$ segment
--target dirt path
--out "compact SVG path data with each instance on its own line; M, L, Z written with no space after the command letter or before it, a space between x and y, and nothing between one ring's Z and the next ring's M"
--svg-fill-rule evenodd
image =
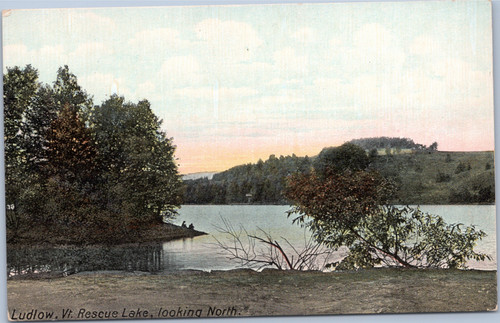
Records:
M83 273L63 278L39 280L8 280L8 315L14 319L48 318L55 319L67 319L85 319L113 317L120 318L140 318L246 316L322 314L478 311L495 310L497 305L496 272L437 270L420 271L411 270L380 269L358 272L343 273L297 272L280 272L271 270L260 273L245 270L224 272L184 272L166 275L158 275L111 273Z

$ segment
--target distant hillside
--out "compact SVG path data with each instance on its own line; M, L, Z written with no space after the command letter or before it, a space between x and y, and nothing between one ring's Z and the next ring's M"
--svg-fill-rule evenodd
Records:
M371 161L369 168L379 171L383 175L394 180L399 187L398 196L391 202L397 204L461 204L494 203L495 199L494 178L494 152L442 152L425 149L412 150L402 153L392 152L388 154L377 154L370 157ZM295 172L310 172L315 157L282 156L278 157L271 155L268 160L252 164L241 165L213 175L212 179L202 178L184 181L185 187L184 204L230 204L243 203L264 204L289 204L282 194L287 176Z
M267 161L260 160L256 163L237 166L223 172L215 174L211 180L204 178L184 181L185 187L184 203L189 204L225 204L246 203L250 202L260 204L288 204L282 195L282 192L285 186L285 180L288 175L297 172L306 172L310 170L312 165L311 157L285 156L278 157L271 155Z
M394 179L399 186L398 197L394 202L401 204L460 204L495 203L494 172L494 152L423 152L419 153L384 156L377 156L371 163L370 168L378 170L382 175Z

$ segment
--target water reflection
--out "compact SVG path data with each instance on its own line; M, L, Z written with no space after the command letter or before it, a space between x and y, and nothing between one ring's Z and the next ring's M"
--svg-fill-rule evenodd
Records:
M85 271L115 270L124 271L134 271L159 272L164 270L164 256L162 244L150 244L146 245L100 246L85 247L33 248L9 248L7 255L7 271L9 276L27 274L36 274L48 272L65 275Z
M39 247L9 248L7 255L7 272L9 277L16 275L26 275L48 273L56 275L67 275L85 271L140 271L153 273L179 271L185 269L197 269L201 270L220 269L229 269L234 268L234 264L230 263L225 257L217 255L211 243L207 244L203 242L207 238L200 237L176 240L163 243L139 244L133 244L114 246L66 247Z
M214 270L226 270L236 268L236 264L232 262L216 247L212 235L206 235L193 238L189 238L171 241L163 243L163 271L176 271L188 269L201 270L207 271Z

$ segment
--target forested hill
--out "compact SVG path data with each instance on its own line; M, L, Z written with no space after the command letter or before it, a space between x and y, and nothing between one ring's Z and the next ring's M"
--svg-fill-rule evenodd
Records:
M407 153L397 153L398 147L393 146L386 154L375 154L371 156L369 168L377 170L383 175L394 180L399 187L398 196L393 202L399 204L461 204L494 203L494 152L442 152L430 150L426 148L413 150ZM281 194L285 186L286 176L295 172L306 172L312 169L315 157L282 156L278 157L272 155L265 161L261 160L257 163L238 166L214 175L213 180L201 179L184 181L185 185L184 204L228 204L241 203L268 204L288 204Z
M312 166L312 159L308 157L286 156L277 157L272 155L265 161L260 160L256 163L237 166L223 172L215 174L211 180L204 178L193 180L184 180L185 186L184 203L189 204L226 204L245 203L274 204L287 204L287 201L283 198L282 193L285 186L285 180L288 175L297 172L306 172L310 170Z

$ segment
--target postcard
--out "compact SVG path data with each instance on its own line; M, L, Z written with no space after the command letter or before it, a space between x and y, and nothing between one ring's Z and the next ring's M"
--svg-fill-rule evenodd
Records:
M129 319L183 319L307 315L479 312L497 311L497 271L492 44L492 7L490 1L434 1L205 5L194 6L10 9L2 11L6 255L8 318L13 321L53 321Z

